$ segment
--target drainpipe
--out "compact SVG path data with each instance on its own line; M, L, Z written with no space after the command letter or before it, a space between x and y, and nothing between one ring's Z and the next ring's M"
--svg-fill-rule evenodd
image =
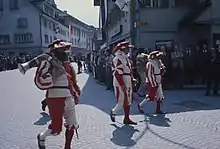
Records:
M42 17L42 13L39 14L39 18L40 30L40 47L42 48L43 43L42 42L42 23L41 19ZM43 49L41 49L42 54L43 53Z
M210 46L211 46L210 49L213 48L215 48L215 40L214 42L215 38L214 40L213 28L214 24L213 13L213 5L211 5L211 7L210 12L211 10L210 14L210 18L211 20L210 27L211 25L210 30L211 38L210 38L211 40L210 43L211 41Z
M136 9L136 0L131 0L130 3L130 29L131 43L132 45L137 46L136 43L137 45L136 40L136 30L135 26L136 12L135 7ZM134 65L136 65L135 60L136 58L134 54L135 54L134 51L134 49L131 49L130 54L131 54Z

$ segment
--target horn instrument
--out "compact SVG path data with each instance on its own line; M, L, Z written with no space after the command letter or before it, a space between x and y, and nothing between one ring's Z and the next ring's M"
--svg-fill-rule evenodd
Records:
M18 64L18 68L20 72L24 75L28 70L34 67L37 67L42 61L47 60L56 68L61 72L59 73L63 73L61 74L65 73L65 70L62 65L61 62L54 57L53 57L48 53L44 53L40 55L27 62L21 64L21 63Z

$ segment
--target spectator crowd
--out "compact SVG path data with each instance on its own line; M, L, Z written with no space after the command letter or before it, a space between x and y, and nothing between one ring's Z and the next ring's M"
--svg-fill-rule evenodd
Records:
M16 56L12 54L5 56L7 55L1 54L0 55L0 71L4 71L9 70L17 69L18 63L23 63L28 61L32 59L35 56L24 54L17 56Z
M165 89L184 89L187 85L193 87L205 87L205 95L208 96L212 94L214 95L218 95L218 91L220 79L220 46L217 46L214 48L209 49L207 45L198 46L194 48L181 49L177 46L169 46L163 45L156 49L154 49L165 53L165 56L162 61L166 67L166 72L163 85ZM69 60L77 62L78 67L77 74L81 73L83 69L92 74L92 76L96 79L98 83L106 86L106 90L113 90L113 80L111 68L112 61L114 56L111 52L111 48L106 50L99 50L93 51L84 56L71 56ZM144 96L146 92L145 79L145 66L147 62L147 55L154 50L149 49L135 48L133 52L134 57L130 59L132 59L134 77L138 80L138 84L134 87L134 91L136 91L139 96ZM17 56L11 54L6 56L0 53L0 71L12 70L17 68L18 63L22 63L26 62L30 60L36 56L24 54Z
M218 90L220 71L220 46L217 46L214 48L209 49L207 45L198 46L194 48L188 48L183 50L176 46L166 46L164 45L155 50L157 50L165 53L165 57L163 58L163 62L166 67L166 74L164 78L164 89L183 89L188 86L193 87L205 87L206 89L205 95L207 96L212 94L214 95L218 95ZM114 57L111 52L111 48L106 50L93 51L84 58L84 62L89 71L93 75L97 82L106 86L106 90L113 90L112 82L111 63ZM134 50L133 53L135 53L135 58L133 58L134 65L133 70L135 78L139 81L137 87L133 89L138 93L138 95L142 96L146 93L140 91L147 91L142 85L145 81L145 65L147 61L147 55L154 50L149 49L146 50L141 48Z

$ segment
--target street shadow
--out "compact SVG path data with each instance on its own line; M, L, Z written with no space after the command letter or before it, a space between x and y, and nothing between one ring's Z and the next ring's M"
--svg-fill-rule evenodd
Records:
M82 92L80 98L80 104L90 105L99 109L108 114L109 114L111 109L115 106L116 102L114 91L110 90L106 90L106 88L104 85L100 85L92 76L85 73L83 74L81 74L77 77L82 77L83 79L86 74L87 78L87 80L85 84L81 87ZM135 115L139 113L137 109L136 105L132 104L131 107L131 114ZM124 114L123 107L117 113L117 115L122 115Z
M218 101L216 97L204 97L204 94L202 90L166 90L164 91L165 97L165 99L163 103L163 110L165 110L167 114L178 113L193 111L206 110L211 110L220 109L220 101L219 99ZM113 91L106 90L106 87L97 83L97 79L96 81L91 74L87 73L83 73L78 75L78 77L84 81L86 81L85 82L82 87L82 93L80 97L80 104L90 105L99 109L108 114L109 114L111 109L115 106L116 101L115 96ZM140 103L143 99L143 97L139 97L136 95L134 95L134 101L132 105L131 106L131 115L141 115L138 111L137 104ZM151 113L155 111L156 106L154 101L143 106L146 113ZM116 114L119 115L123 115L123 110L121 110ZM152 118L152 123L155 119L156 118Z
M180 113L184 112L197 111L204 111L220 109L220 102L219 97L213 96L207 96L209 97L204 96L203 90L165 90L164 92L165 96L165 100L163 102L162 109L166 111L167 114ZM146 113L150 113L154 112L156 107L156 103L154 102L149 102L144 105L144 109ZM136 105L135 106L143 100L143 98L139 97L136 94L135 96L135 101Z
M168 118L164 116L166 115L151 114L146 114L146 116L148 119L149 124L150 124L162 127L170 127L170 124L168 124L172 121Z
M79 77L85 78L84 76L86 76L86 79L87 79L85 83L81 88L82 92L80 98L79 104L81 104L90 105L99 109L105 112L105 113L109 113L111 109L114 105L116 100L115 101L114 92L110 91L106 91L104 86L97 84L95 79L92 76L85 73L83 75L82 73Z
M124 125L121 127L118 126L114 124L110 124L115 127L115 129L112 133L112 138L110 140L116 145L126 147L130 147L134 146L137 142L136 141L132 139L132 135L133 136L135 132L139 132L139 130L134 128L133 126L128 125Z
M44 112L42 112L40 113L42 117L40 117L35 123L34 121L34 125L41 125L39 126L44 125L45 125L51 120L50 116L46 113Z

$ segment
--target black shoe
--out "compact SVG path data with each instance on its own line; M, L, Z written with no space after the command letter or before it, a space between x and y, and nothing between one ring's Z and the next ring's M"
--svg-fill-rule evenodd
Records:
M215 96L219 96L219 93L215 91L216 92L213 92L214 97Z
M115 118L116 114L113 114L113 111L111 109L110 115L111 121L114 122L115 122Z
M147 96L139 93L138 93L136 94L140 97L144 97Z
M158 111L157 109L156 114L166 114L166 112L159 110Z
M144 112L144 111L140 105L141 104L138 104L138 108L139 112L143 114Z
M45 140L40 140L40 134L37 135L38 147L40 149L46 149L45 144Z
M205 96L209 96L210 94L211 93L207 92L206 91Z
M127 120L124 119L123 123L126 125L137 125L137 123L132 121L132 120L129 119Z
M41 102L42 106L41 107L44 112L45 110L47 105L46 100L44 100Z

